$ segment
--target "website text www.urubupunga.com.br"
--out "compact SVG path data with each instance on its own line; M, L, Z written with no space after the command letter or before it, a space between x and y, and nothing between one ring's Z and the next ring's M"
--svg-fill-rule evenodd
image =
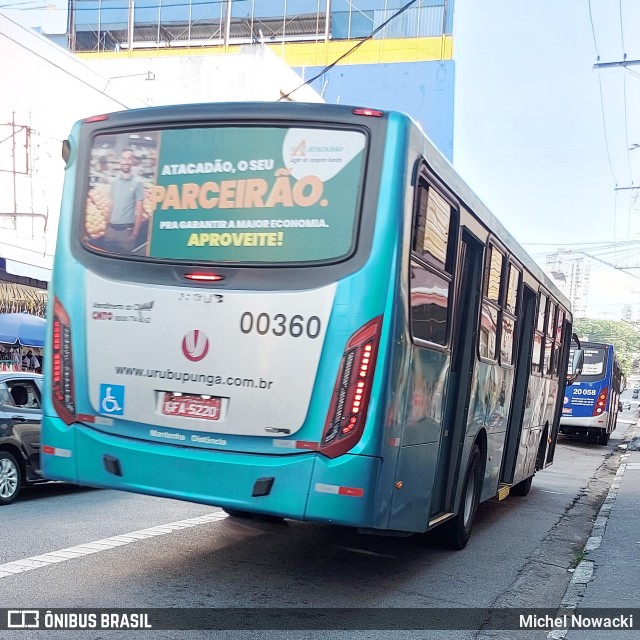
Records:
M260 378L259 379L230 376L223 376L175 371L168 369L161 370L155 369L136 368L116 366L115 369L117 375L154 378L164 379L178 381L184 384L190 382L203 383L210 387L216 385L271 390L274 382Z

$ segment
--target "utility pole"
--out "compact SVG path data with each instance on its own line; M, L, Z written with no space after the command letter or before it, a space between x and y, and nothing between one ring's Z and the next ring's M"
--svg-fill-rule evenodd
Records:
M68 50L73 53L76 49L76 18L75 14L76 10L76 4L75 0L70 0L69 5L67 21L68 43Z
M226 7L225 23L224 36L224 51L227 52L229 47L230 34L231 16L232 9L231 4L231 0L227 0Z
M133 50L134 35L134 31L135 9L134 0L129 0L128 13L128 53L131 57Z

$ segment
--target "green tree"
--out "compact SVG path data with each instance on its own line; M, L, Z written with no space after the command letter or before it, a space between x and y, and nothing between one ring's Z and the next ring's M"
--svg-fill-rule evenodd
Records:
M597 320L582 318L574 320L573 329L580 340L613 344L625 376L628 376L631 370L634 358L634 353L640 352L640 330L626 321Z

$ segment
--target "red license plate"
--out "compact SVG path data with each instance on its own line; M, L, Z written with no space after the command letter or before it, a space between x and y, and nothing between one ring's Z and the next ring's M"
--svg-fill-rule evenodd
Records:
M219 420L221 409L221 398L204 398L194 395L182 395L178 396L170 393L165 393L162 403L162 413L165 415L212 420Z

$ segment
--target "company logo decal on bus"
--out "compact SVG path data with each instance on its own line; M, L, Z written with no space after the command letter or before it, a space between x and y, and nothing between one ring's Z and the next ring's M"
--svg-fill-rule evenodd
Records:
M182 341L182 349L183 353L187 359L193 362L201 361L207 355L209 348L209 342L207 336L202 331L194 330L185 335Z

